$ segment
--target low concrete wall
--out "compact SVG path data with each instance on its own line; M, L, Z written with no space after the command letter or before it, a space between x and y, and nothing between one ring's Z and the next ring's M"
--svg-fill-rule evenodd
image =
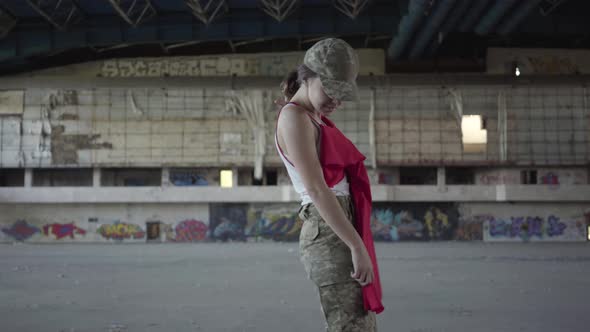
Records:
M194 202L190 203L28 203L0 204L0 242L11 242L15 241L52 243L73 242L135 242L144 243L149 241L170 242L249 241L297 241L302 223L297 216L298 202L216 202L204 203ZM590 225L590 203L586 202L511 202L377 201L373 203L372 229L375 240L387 242L410 241L588 241L587 229Z
M66 187L0 187L0 203L168 203L255 202L296 202L300 199L292 186L243 186L231 188L209 187ZM590 185L443 185L439 186L419 185L371 185L374 202L505 202L509 201L542 202L581 202L590 203Z

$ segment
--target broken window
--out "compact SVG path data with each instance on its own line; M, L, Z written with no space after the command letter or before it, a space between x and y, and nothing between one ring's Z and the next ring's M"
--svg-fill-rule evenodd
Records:
M24 187L24 169L10 169L4 168L0 170L0 187Z
M437 168L433 167L399 167L400 175L400 185L437 185Z
M161 186L162 180L162 170L159 168L155 169L151 168L106 168L102 169L101 180L101 186Z
M446 184L451 185L458 185L475 184L475 172L473 168L467 167L446 167L445 172Z
M522 170L521 173L521 184L537 184L537 170Z
M68 187L93 186L93 170L84 168L69 168L67 169L33 169L33 181L32 185L35 187L55 187L57 186Z
M233 186L233 171L231 170L221 170L220 173L220 183L221 187L228 188L234 187Z
M462 119L461 126L463 141L463 153L486 153L487 138L487 134L485 117L483 117L480 115L463 115Z

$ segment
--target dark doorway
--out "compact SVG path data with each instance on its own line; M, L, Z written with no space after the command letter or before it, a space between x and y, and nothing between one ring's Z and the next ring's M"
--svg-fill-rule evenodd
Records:
M148 241L160 241L160 224L159 220L154 222L146 222L147 240Z

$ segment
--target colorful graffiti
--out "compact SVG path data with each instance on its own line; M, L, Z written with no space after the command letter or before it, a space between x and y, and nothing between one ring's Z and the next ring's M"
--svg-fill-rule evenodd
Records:
M104 224L99 227L97 231L100 235L107 239L111 239L119 241L126 239L141 239L145 237L145 233L139 226L134 224L122 223L120 221L116 221L112 224Z
M585 239L586 233L579 221L571 220L561 220L558 216L550 215L545 219L538 216L525 216L511 217L502 219L487 215L484 224L484 240L489 241L577 241Z
M207 235L208 229L207 225L201 221L192 219L190 220L185 220L181 222L176 225L175 230L176 235L168 236L168 232L166 228L165 230L168 238L175 242L195 242L202 241L207 239Z
M59 223L52 223L54 224L43 225L43 234L46 236L53 234L58 240L68 236L73 240L75 234L85 235L86 231L74 225L74 223L61 224Z
M259 237L265 239L271 239L275 241L298 241L303 221L297 217L297 207L264 208L260 209L253 207L248 211L248 225L246 231L247 237Z
M524 240L527 240L534 236L538 236L540 239L543 235L543 220L538 217L512 217L510 221L500 220L493 218L489 221L489 234L493 237L508 237L512 238L519 237Z
M24 220L17 220L11 227L7 228L2 228L3 233L13 238L17 241L24 241L31 237L35 234L40 232L39 228L29 224Z
M386 173L381 173L378 173L378 183L381 184L395 184L396 182L397 177L396 174Z
M509 184L520 184L520 177L518 174L510 173L504 173L498 172L496 173L488 173L479 175L477 179L476 184L490 185Z
M544 184L550 184L555 185L559 184L559 179L558 175L552 172L550 172L542 176L541 177L541 183Z
M217 240L226 241L230 240L237 241L246 241L245 228L247 224L247 212L248 204L222 204L210 204L210 225L209 236L211 240Z
M456 207L452 205L442 204L435 206L430 206L419 204L405 204L403 209L396 208L382 204L374 204L373 209L371 228L375 241L397 241L420 240L451 240L457 225L458 215Z
M209 182L205 176L192 172L184 172L174 171L176 172L171 172L170 177L170 181L173 185L178 186L208 186Z
M448 216L444 213L437 207L429 207L424 217L424 219L426 224L428 239L452 239L451 226L449 222Z

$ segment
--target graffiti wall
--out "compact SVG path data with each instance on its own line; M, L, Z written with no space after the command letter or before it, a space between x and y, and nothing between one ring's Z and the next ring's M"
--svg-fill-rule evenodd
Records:
M66 216L62 221L56 214L53 220L47 220L48 212L41 209L18 209L19 213L7 216L13 220L0 219L0 242L139 242L157 241L183 243L222 242L234 241L247 242L272 241L283 242L297 242L303 222L296 216L300 206L296 203L260 204L225 203L206 205L154 205L150 207L134 207L129 214L115 206L81 207L81 211L97 211L111 215L98 217L83 216L67 220L67 216L74 216L78 213L65 207L61 213ZM384 203L374 203L371 221L371 227L375 242L419 241L515 241L519 242L540 241L588 241L587 229L590 225L590 207L578 204L533 204L483 203Z
M494 170L477 170L475 183L478 185L517 185L521 183L521 177L520 170L516 169L501 169L497 170L493 169Z
M247 214L248 204L239 204L210 204L209 238L212 240L217 240L226 241L230 240L235 241L246 241L246 236L245 232L247 224Z
M574 168L570 169L538 169L538 184L563 185L583 185L588 184L587 170L580 168Z
M169 181L171 185L178 186L214 186L219 185L219 170L211 169L189 169L187 170L174 169L170 170Z
M73 223L69 223L63 224L59 223L47 224L42 227L42 231L45 236L54 236L56 240L60 240L67 237L67 238L74 239L78 236L82 236L86 235L86 230L82 229L83 228L78 227Z
M252 206L248 209L248 223L246 229L246 236L258 239L271 239L277 241L298 241L303 221L299 218L297 214L299 207L296 203L287 205L277 204L278 205L262 206L258 205Z
M166 241L175 242L200 242L208 240L208 225L202 221L193 219L186 219L188 220L183 220L173 225L171 224L165 224L163 230L166 236Z
M118 220L111 224L103 224L98 227L97 233L101 235L105 239L109 240L122 241L126 239L144 239L145 235L145 231L138 225L121 222Z
M453 240L457 229L459 216L458 215L457 208L454 204L442 203L431 204L423 203L400 203L396 204L386 203L378 203L373 205L373 210L371 223L371 227L375 241L428 241Z
M2 231L9 240L11 239L17 241L24 241L30 238L35 234L40 233L40 229L33 225L28 224L26 220L18 220L11 225L2 228Z
M467 204L468 208L461 209L470 216L464 216L464 220L477 221L482 225L483 240L491 242L504 242L508 241L515 242L544 241L551 242L574 241L586 241L588 237L587 229L590 224L590 209L579 205L553 206L548 204Z
M584 241L587 237L587 225L581 220L567 219L563 219L557 216L551 215L547 217L533 216L515 216L504 218L498 218L492 217L487 219L484 224L484 240L492 242L497 241L548 241L554 242L563 241Z

